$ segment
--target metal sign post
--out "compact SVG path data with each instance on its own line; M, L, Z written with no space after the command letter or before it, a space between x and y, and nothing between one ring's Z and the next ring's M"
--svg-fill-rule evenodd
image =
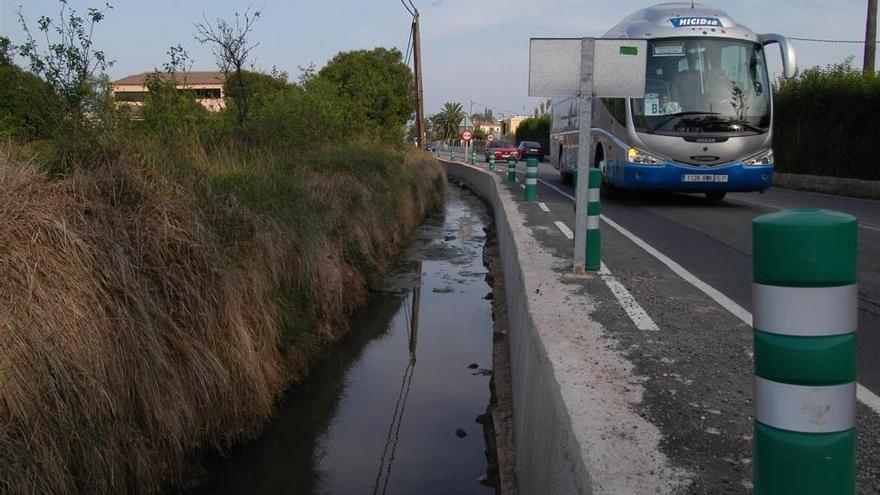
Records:
M621 98L644 98L647 57L647 41L635 39L530 39L529 95L543 97L578 96L578 147L574 260L573 268L576 273L584 273L585 269L587 234L587 212L589 177L592 159L591 152L592 101L594 97Z
M590 38L584 38L582 42L578 121L579 125L579 148L577 166L577 171L575 211L575 229L573 271L580 274L585 272L587 218L587 195L589 184L588 176L591 165L590 141L591 137L593 86L593 62L594 40Z

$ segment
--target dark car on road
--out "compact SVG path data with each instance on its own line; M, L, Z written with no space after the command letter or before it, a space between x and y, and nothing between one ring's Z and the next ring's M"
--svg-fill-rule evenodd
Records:
M528 158L536 158L539 162L543 159L544 153L542 147L539 143L531 141L522 141L517 148L517 156L520 161L526 160Z
M489 143L486 149L485 158L486 162L489 162L490 156L494 155L495 161L507 161L509 157L517 158L517 149L512 142L497 140Z

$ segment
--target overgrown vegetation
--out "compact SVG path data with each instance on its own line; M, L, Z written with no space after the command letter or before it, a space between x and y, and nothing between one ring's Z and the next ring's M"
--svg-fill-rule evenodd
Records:
M272 412L275 398L290 383L306 374L311 358L345 331L347 318L381 279L387 265L426 212L442 203L443 172L430 156L400 147L405 119L412 108L410 92L396 93L412 81L398 51L379 49L342 53L320 71L308 70L296 84L277 71L231 73L226 82L247 93L245 118L235 98L221 112L208 112L190 91L175 86L189 64L181 47L169 50L170 62L148 80L149 94L133 122L130 107L117 107L99 73L62 81L14 67L12 57L0 58L0 321L0 493L153 493L182 481L187 463L207 450L224 449L255 432ZM93 50L60 33L57 42L71 50L86 58L77 67L96 67ZM102 22L104 17L83 19L62 0L65 23ZM40 52L36 44L25 50L46 63L57 51ZM357 84L383 83L357 93ZM39 23L57 26L59 19Z
M877 131L880 127L880 77L874 74L865 74L853 68L851 58L845 62L824 67L814 67L800 72L796 78L789 80L780 80L776 89L774 104L774 146L777 170L781 172L874 180L880 180L880 163L875 159Z

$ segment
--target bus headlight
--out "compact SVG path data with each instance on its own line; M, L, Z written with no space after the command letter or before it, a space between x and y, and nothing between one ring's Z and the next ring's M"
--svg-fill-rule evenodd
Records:
M662 164L666 161L650 154L634 148L629 148L627 155L628 161L632 163L644 165L658 165Z
M772 148L751 157L743 161L744 164L748 166L763 166L770 165L774 163L774 154Z

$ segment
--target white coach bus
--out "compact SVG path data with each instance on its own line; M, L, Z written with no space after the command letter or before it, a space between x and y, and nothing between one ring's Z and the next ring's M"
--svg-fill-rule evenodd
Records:
M775 42L781 46L784 77L794 77L796 65L794 50L784 37L774 34L758 34L737 23L721 10L700 4L666 3L635 12L605 34L605 38L648 39L647 70L645 99L603 98L594 100L590 150L593 166L603 169L606 188L612 190L654 190L705 193L709 199L722 199L728 191L763 191L771 186L773 173L772 128L772 90L768 75L764 47ZM550 146L551 162L568 181L577 168L578 140L578 97L552 100L553 121Z

